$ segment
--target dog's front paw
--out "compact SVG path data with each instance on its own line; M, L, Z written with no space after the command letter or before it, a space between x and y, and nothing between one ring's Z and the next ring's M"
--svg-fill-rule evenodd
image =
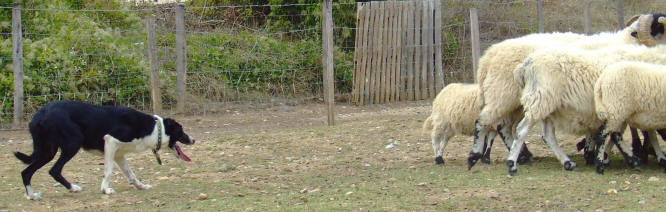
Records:
M135 187L140 190L144 190L151 189L152 187L151 185L147 184L135 184Z
M37 200L41 199L41 193L39 192L36 192L26 195L26 198L29 200Z
M82 191L82 188L80 186L73 184L71 184L70 192L75 193Z
M109 195L107 194L111 194L115 193L114 189L110 188L106 188L102 189L102 191L103 193Z

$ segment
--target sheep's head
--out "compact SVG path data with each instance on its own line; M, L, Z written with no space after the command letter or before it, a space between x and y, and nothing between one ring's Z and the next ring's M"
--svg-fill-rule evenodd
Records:
M658 44L666 44L666 41L664 35L664 27L666 24L666 15L662 14L655 13L651 14L645 14L637 15L631 18L626 24L631 27L637 31L631 33L632 36L638 39L639 42L647 46L654 46Z

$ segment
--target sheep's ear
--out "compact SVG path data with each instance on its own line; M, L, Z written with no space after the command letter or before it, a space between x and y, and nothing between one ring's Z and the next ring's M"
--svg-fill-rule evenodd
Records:
M637 38L637 32L635 31L633 32L631 32L631 36L635 38Z

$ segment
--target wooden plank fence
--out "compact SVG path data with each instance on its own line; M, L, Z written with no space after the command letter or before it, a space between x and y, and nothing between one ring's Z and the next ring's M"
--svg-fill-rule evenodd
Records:
M357 18L357 28L354 60L355 64L354 71L352 99L356 104L378 104L409 100L418 100L434 98L443 87L444 77L442 70L441 25L441 2L433 0L423 1L375 2L358 3Z

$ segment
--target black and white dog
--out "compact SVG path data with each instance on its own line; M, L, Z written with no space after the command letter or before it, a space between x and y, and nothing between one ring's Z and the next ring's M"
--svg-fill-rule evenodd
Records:
M53 159L59 148L61 152L60 156L49 172L54 179L72 192L81 192L81 187L68 182L61 174L63 166L81 149L104 155L104 175L101 187L103 193L110 194L115 191L109 187L109 177L112 172L114 162L119 166L130 183L138 189L148 189L152 187L147 184L143 184L137 179L124 156L131 152L138 152L152 149L161 165L157 150L166 145L174 151L177 157L186 161L190 161L189 157L183 153L177 143L192 144L196 141L183 132L182 126L173 119L154 116L139 112L131 108L115 106L99 106L81 102L67 101L55 101L47 104L37 111L29 124L29 130L33 139L33 153L29 156L20 152L14 153L17 158L29 166L21 172L22 178L28 199L40 199L40 193L33 191L30 180L35 172Z

